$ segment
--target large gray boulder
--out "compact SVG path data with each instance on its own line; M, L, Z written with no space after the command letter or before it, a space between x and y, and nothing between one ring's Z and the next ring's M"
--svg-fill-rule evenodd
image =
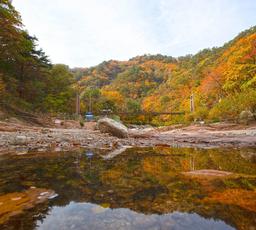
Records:
M108 133L112 135L120 138L124 138L128 137L128 130L126 126L125 126L121 123L109 118L103 118L99 120L97 125L98 125L99 130L104 133Z

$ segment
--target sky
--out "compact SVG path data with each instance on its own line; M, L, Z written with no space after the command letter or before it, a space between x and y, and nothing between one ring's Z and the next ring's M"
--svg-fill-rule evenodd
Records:
M74 67L89 67L111 59L116 60L127 60L137 55L150 54L160 54L177 57L189 54L194 54L205 48L220 46L232 39L242 31L256 25L256 0L71 0L13 0L13 4L20 13L25 27L31 35L35 35L39 40L39 45L46 53L53 63L62 63Z

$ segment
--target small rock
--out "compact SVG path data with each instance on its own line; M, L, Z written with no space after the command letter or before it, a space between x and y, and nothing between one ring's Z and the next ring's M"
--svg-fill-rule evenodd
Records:
M46 134L51 131L48 129L42 129L41 132L42 134Z
M59 194L54 194L50 196L49 195L48 199L53 199L59 196L57 195Z
M14 141L14 144L17 145L22 145L27 143L28 139L26 136L20 135L18 137L17 135Z
M56 152L59 152L63 150L61 149L63 148L57 147L53 150Z
M23 155L27 154L29 149L27 148L17 148L16 151L17 151L17 155Z
M10 199L13 201L16 201L21 199L21 197L15 197Z
M59 147L64 147L65 148L66 147L67 148L71 146L71 144L67 142L61 142L59 145Z
M57 119L53 122L57 125L59 125L63 122L61 120Z
M56 142L59 143L63 140L60 138L56 138Z
M40 148L36 150L39 152L46 152L48 150L45 148Z
M39 196L44 196L48 194L50 192L43 192L39 194L41 195Z

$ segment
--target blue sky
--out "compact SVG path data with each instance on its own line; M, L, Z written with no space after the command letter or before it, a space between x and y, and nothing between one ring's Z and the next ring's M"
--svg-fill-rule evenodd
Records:
M73 67L87 67L96 65L105 60L113 59L118 60L125 60L138 55L159 53L176 57L188 54L193 54L202 49L222 45L233 38L240 32L256 24L256 0L71 0L13 0L13 4L21 14L25 28L33 35L38 36L39 44L49 56L53 63L63 63Z

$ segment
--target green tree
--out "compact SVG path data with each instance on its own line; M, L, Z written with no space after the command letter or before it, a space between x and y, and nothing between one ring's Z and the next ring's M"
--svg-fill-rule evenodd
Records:
M45 95L46 80L47 78L47 72L50 67L50 63L47 57L43 51L37 48L37 39L31 36L24 30L19 13L15 9L11 4L11 1L5 1L1 0L0 5L0 72L2 79L6 86L6 95L10 95L11 98L16 100L19 103L16 103L19 107L21 100L31 105L33 109L40 105Z
M44 102L44 108L46 111L55 112L66 112L70 113L74 112L75 108L74 109L75 103L75 89L71 86L74 82L74 78L71 72L70 71L68 66L61 64L56 64L58 65L54 65L50 71L47 84L47 95Z
M127 105L126 104L127 108L127 111L130 113L134 113L139 112L141 111L141 107L139 101L131 99L128 99L126 103Z

